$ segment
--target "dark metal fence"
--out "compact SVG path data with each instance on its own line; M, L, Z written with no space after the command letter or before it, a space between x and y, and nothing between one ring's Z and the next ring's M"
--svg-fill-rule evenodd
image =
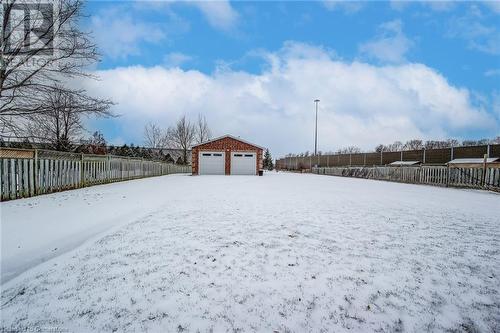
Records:
M289 157L278 159L275 164L278 169L293 170L299 170L310 169L315 166L320 167L368 166L383 166L398 161L417 161L425 165L444 165L452 159L463 158L483 158L486 153L490 157L500 157L500 143L493 145L487 145L460 147L445 148L441 149L429 149L401 151L395 152L380 152L362 153L344 154L322 155L302 157Z

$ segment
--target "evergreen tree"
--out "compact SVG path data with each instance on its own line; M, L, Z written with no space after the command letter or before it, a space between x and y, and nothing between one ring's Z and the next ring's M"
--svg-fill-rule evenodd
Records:
M175 161L169 153L168 153L164 156L163 160L168 163L174 163Z
M266 149L264 156L263 167L268 170L272 170L274 169L273 160L269 151L269 149Z

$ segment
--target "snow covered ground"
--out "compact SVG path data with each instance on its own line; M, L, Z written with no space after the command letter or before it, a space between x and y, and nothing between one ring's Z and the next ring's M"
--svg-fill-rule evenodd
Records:
M66 329L79 332L98 331L276 331L280 332L327 331L433 331L500 332L500 195L487 192L442 188L327 176L270 173L262 177L185 176L175 175L101 186L10 202L2 203L2 269L7 271L1 297L1 327L6 330Z

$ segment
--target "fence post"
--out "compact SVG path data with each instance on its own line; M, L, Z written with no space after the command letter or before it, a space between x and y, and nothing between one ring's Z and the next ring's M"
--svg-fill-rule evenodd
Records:
M383 165L383 150L381 150L380 154L381 152L380 157L380 165Z
M38 190L39 183L38 178L39 171L38 170L38 149L35 149L34 152L34 175L33 173L34 179L34 183L33 181L34 189L34 194L37 195L39 191Z
M403 161L403 150L401 150L400 155L400 160Z
M486 180L487 162L488 154L484 154L483 165L482 183L482 186L486 187Z
M353 154L349 153L349 166L353 165L352 164L352 155Z
M80 182L80 186L83 187L85 186L85 176L84 159L84 155L85 154L81 153L81 165Z
M111 170L110 159L110 155L107 155L107 179L108 177L107 181L110 182L112 177L111 176Z
M423 151L423 164L427 163L426 162L426 150L424 146Z
M490 156L490 144L488 144L487 147L487 154L489 158Z
M451 156L450 160L453 160L454 158L454 148L455 147L451 146Z
M447 166L447 170L446 168L447 173L446 178L446 187L448 187L450 182L451 174L450 175L451 169L450 170L450 165L448 162Z

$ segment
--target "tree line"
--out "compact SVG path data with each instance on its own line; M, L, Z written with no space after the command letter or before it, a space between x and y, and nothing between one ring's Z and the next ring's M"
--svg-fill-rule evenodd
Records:
M82 139L78 142L72 142L68 145L68 149L58 151L77 153L101 155L111 154L111 155L135 158L143 158L149 160L155 160L169 163L184 164L181 154L176 149L166 150L153 149L149 147L130 144L125 144L118 146L112 145L108 145L102 133L96 130L93 135L86 139ZM4 147L24 149L41 149L54 150L53 146L49 143L45 142L30 142L29 140L17 141L3 141L0 137L0 147Z
M415 150L449 148L453 147L482 145L493 144L500 144L500 135L492 139L468 140L459 141L455 139L439 140L429 140L425 141L418 139L409 140L404 143L400 141L396 141L391 144L379 144L374 149L375 152L391 152ZM362 149L356 146L348 146L334 151L318 152L319 155L350 154L363 153ZM306 157L312 155L314 155L308 151L297 154L288 153L285 157Z
M189 160L188 153L193 145L205 142L210 140L212 136L212 132L208 125L206 118L200 114L195 122L190 121L184 114L174 125L164 128L151 122L144 126L144 143L147 147L157 149L155 150L170 149L178 149L181 153L181 159L182 163L187 164Z

